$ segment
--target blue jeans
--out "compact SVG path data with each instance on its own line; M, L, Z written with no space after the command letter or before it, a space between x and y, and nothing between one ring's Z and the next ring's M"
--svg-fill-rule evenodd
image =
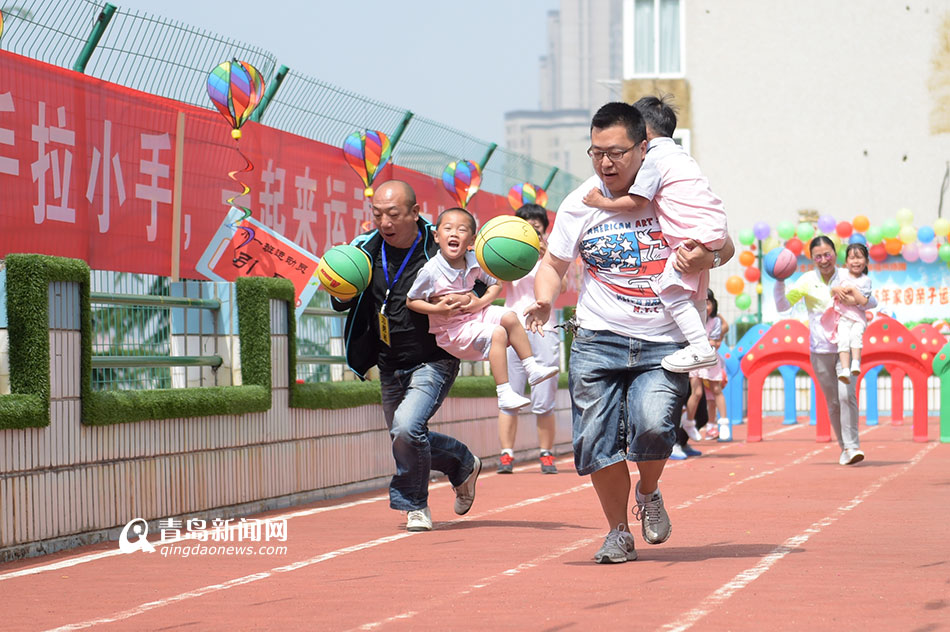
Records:
M677 343L658 343L618 335L608 331L596 331L579 328L574 337L571 349L569 380L572 402L573 442L576 469L579 475L587 475L623 460L638 461L662 460L670 456L675 439L675 419L679 416L688 395L689 374L668 372L660 366L662 358L683 346Z
M460 486L474 469L474 456L464 444L450 436L428 431L428 421L438 409L453 384L459 368L459 360L453 358L424 363L413 367L380 374L382 406L391 437L396 470L390 485L390 508L402 511L416 510L427 506L429 476L432 469L445 473L453 486Z

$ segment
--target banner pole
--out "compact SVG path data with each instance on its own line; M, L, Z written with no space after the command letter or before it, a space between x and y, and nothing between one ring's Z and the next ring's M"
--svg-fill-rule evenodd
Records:
M182 203L184 142L185 128L185 115L184 111L179 111L177 117L175 159L175 167L172 204L173 208L171 251L171 282L178 282L180 275L180 254Z

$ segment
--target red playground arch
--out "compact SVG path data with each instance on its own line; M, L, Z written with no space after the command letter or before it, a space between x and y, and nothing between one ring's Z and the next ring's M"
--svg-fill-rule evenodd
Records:
M862 355L862 372L858 377L857 388L868 369L878 365L892 367L910 377L913 387L914 398L913 421L913 437L915 441L927 441L927 379L931 373L932 355L909 330L893 318L881 316L869 324L864 336L864 347ZM748 381L748 418L747 441L762 441L762 394L765 378L780 366L793 365L805 371L814 382L815 376L810 361L808 345L808 327L796 320L783 320L772 326L742 359L741 367ZM831 440L830 425L826 403L821 389L816 388L816 440L823 443Z

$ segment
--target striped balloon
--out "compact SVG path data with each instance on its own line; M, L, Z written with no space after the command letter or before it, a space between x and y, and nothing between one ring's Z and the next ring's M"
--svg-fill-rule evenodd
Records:
M263 96L264 82L258 70L250 64L236 59L229 62L223 62L210 72L207 81L207 90L210 98L218 110L232 126L232 136L236 139L240 138L240 128L250 117Z
M468 160L460 160L448 164L442 175L442 184L448 192L462 208L466 208L468 203L479 189L481 178L480 168L477 164Z
M384 133L373 130L367 130L363 133L354 132L345 139L343 146L344 157L346 161L362 180L365 188L363 193L367 197L371 197L373 193L372 184L388 162L391 154L391 145L389 139Z
M508 201L513 210L517 210L525 204L534 203L546 208L547 201L547 195L544 189L538 186L526 182L512 186L508 194Z

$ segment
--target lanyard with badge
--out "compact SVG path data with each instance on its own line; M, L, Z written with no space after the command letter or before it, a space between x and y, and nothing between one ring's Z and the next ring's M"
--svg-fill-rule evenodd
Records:
M389 323L388 318L385 314L388 299L390 292L404 271L421 237L421 230L417 235L413 243L392 280L390 281L385 241L383 243L381 253L382 265L387 287L378 316L379 322L379 332L380 340L388 346L391 346Z

